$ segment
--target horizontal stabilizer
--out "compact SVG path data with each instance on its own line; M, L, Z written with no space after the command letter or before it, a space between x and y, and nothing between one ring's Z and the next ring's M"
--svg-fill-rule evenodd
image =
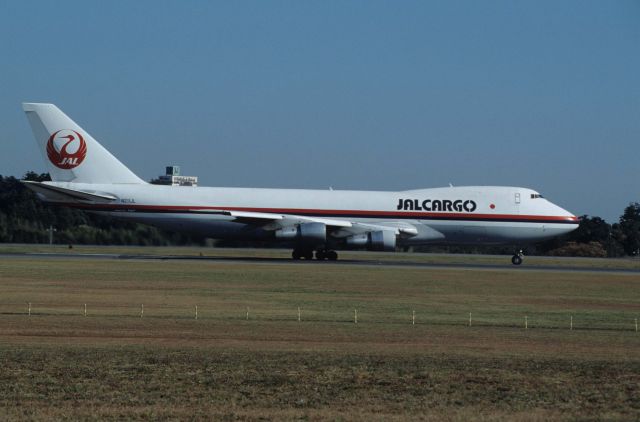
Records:
M87 192L55 186L39 182L29 181L22 181L28 188L42 196L44 200L52 202L87 202L108 203L117 199L115 196L105 193Z

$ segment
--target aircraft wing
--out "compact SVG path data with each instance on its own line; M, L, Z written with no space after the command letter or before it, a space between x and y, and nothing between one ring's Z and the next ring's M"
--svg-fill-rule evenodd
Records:
M251 224L259 224L268 230L273 226L273 230L292 225L311 222L322 223L329 227L351 227L352 223L344 220L330 219L318 217L311 217L295 215L267 213L240 211L223 211L224 215L234 216L236 221Z
M395 234L409 237L417 235L418 231L412 224L402 221L393 221L376 224L355 222L346 220L317 217L302 216L293 214L281 214L241 211L222 211L221 214L235 217L235 221L260 226L265 230L277 230L282 228L310 222L317 223L321 223L327 226L332 236L338 238L374 231L391 231Z

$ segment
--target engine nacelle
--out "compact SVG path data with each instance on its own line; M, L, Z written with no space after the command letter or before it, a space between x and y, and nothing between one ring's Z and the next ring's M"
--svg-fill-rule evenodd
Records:
M379 231L369 232L350 236L345 239L347 245L353 247L364 247L369 250L378 251L394 251L396 246L396 236L394 232L387 230L383 230Z
M309 222L311 223L303 223L296 226L285 227L275 231L275 237L278 239L296 241L311 245L326 244L326 225L322 223Z

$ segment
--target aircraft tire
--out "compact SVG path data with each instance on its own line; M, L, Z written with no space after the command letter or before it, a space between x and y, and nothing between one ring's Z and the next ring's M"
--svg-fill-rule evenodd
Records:
M316 259L319 260L326 260L327 258L326 251L322 250L317 250L315 254Z
M338 255L335 251L331 250L329 251L327 251L326 254L327 259L331 261L335 261L338 259Z
M513 255L511 260L513 265L521 265L523 261L522 257L519 255Z

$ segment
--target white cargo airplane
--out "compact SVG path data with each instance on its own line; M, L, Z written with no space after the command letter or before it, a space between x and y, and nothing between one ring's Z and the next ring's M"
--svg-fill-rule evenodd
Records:
M537 192L530 189L514 187L450 187L393 192L369 191L188 187L152 185L139 178L77 124L52 104L24 103L23 107L45 160L48 165L52 182L25 182L43 201L152 225L165 229L197 233L211 238L286 241L294 244L293 259L315 259L336 260L338 248L392 251L398 246L433 244L505 244L517 246L550 238L572 231L578 227L579 221L574 215L545 199ZM522 254L520 250L511 258L514 265L522 264Z

